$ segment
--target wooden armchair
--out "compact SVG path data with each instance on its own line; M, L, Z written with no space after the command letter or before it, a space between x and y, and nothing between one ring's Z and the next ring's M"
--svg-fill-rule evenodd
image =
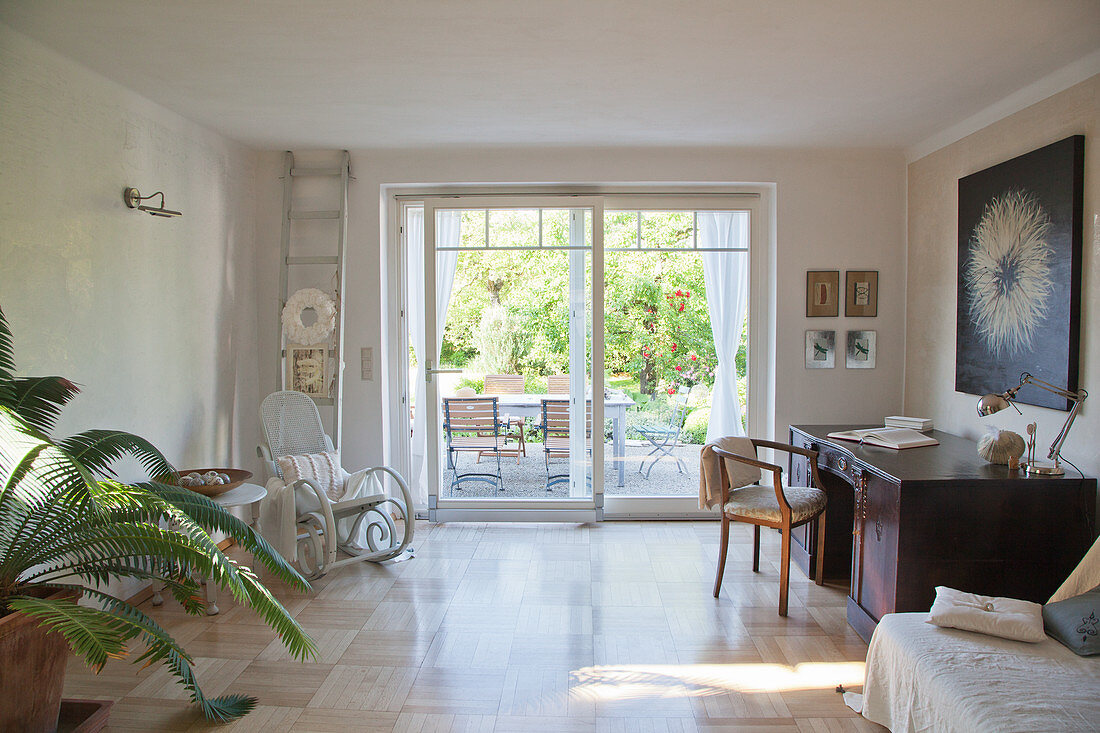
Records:
M784 487L782 483L783 467L713 447L714 453L720 457L772 472L772 486L761 483L731 490L726 463L721 461L721 500L722 514L720 551L713 595L717 598L720 592L728 546L730 521L737 521L754 524L753 559L753 572L759 572L760 526L778 529L782 532L781 545L779 616L787 616L788 601L791 529L816 520L817 550L816 583L821 586L823 569L826 496L817 466L817 452L782 443L752 438L754 449L768 448L789 453L798 453L809 458L813 487Z

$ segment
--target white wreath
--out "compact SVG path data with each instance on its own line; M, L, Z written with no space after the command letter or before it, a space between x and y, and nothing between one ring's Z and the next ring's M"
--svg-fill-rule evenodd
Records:
M336 305L333 300L325 293L315 288L307 288L296 291L288 300L282 312L281 318L284 333L289 341L305 345L316 344L327 340L335 330ZM317 321L311 326L305 326L301 318L303 311L309 308L313 308L317 315Z

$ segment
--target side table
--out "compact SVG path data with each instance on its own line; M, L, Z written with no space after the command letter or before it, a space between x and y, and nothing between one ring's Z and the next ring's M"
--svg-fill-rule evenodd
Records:
M244 483L220 495L210 498L213 502L227 509L242 506L251 506L249 525L254 528L258 517L258 503L267 496L266 488L256 484ZM205 589L206 611L207 615L217 615L220 611L216 604L217 585L209 579L204 582ZM155 590L151 604L158 606L163 603L163 597L160 590Z

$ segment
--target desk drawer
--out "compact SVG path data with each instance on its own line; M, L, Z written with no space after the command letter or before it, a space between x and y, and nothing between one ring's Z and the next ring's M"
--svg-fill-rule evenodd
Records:
M851 482L860 472L851 455L829 444L822 444L802 436L799 444L804 448L818 452L818 468L833 472Z

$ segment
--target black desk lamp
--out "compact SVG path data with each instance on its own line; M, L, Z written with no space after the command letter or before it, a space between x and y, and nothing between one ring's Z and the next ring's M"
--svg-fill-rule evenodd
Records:
M1073 402L1065 423L1049 449L1048 458L1052 460L1052 464L1029 461L1026 467L1027 474L1054 475L1063 475L1065 471L1060 464L1060 451L1083 401L1086 399L1088 393L1084 389L1074 392L1055 386L1037 378L1027 372L1022 372L1020 379L1020 384L1001 394L987 394L978 399L977 410L980 417L987 417L1010 406L1020 412L1013 401L1018 391L1027 384L1032 384L1058 396L1063 397Z

